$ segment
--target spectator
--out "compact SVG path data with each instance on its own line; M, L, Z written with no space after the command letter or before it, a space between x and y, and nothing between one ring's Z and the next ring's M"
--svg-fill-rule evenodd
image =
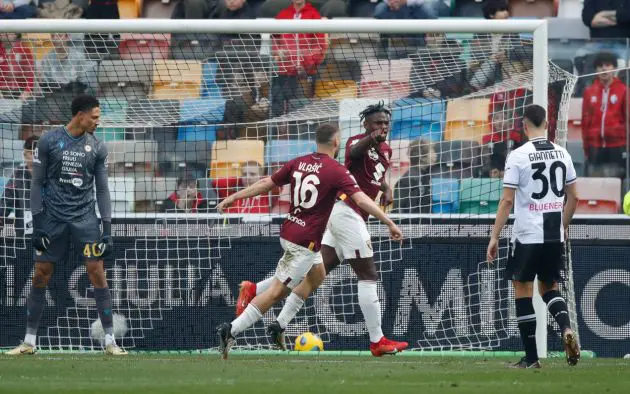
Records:
M207 211L207 202L201 198L202 196L198 189L197 180L183 177L178 179L177 184L177 190L170 195L162 204L162 208L164 212L193 213L203 212Z
M323 61L327 50L327 39L324 33L308 33L306 34L275 34L273 40L272 55L278 67L278 75L272 82L272 113L274 117L286 113L286 109L289 99L297 99L311 96L307 92L312 90L314 83L314 78L320 65ZM309 3L305 0L292 0L292 5L279 12L275 19L321 19L319 12Z
M416 85L422 85L410 94L412 98L425 98L430 99L455 98L464 94L465 88L465 74L466 64L459 57L461 53L461 47L456 40L447 40L444 33L427 33L425 36L426 48L422 48L415 54L409 55L413 62L412 72L410 80Z
M590 30L591 38L630 38L630 8L627 0L584 0L584 4L582 12L582 18L583 22Z
M310 2L319 12L323 18L348 17L347 9L348 7L347 0L314 0ZM258 11L258 18L274 18L282 10L291 5L291 0L266 0L261 6Z
M223 0L181 0L174 9L171 18L174 19L211 19L216 17L218 9L218 2Z
M223 199L240 189L248 187L252 185L263 178L264 170L257 161L250 161L245 163L241 168L241 176L238 178L227 178L216 180L213 185L217 189L219 196ZM258 214L270 212L270 200L269 195L260 195L248 198L239 201L225 211L229 213L254 213Z
M40 86L45 93L52 91L61 90L72 93L75 96L79 94L94 92L96 85L95 63L87 60L85 54L83 47L72 46L70 34L64 33L53 33L51 38L54 46L53 50L47 53L43 59L41 65L41 79Z
M491 156L490 165L489 177L494 178L503 179L504 173L505 163L506 157L502 155L495 155L497 154Z
M20 99L24 101L32 95L34 84L34 57L31 49L22 44L20 35L12 33L0 33L0 98L9 99Z
M410 161L410 166L408 170L400 179L397 183L394 190L394 200L393 213L409 214L414 213L431 213L431 192L430 187L431 183L430 172L430 168L436 163L437 159L436 154L430 141L424 139L412 140L408 148L408 153Z
M510 18L509 9L509 5L507 0L487 0L483 6L483 14L485 19L494 20L502 20Z
M216 19L255 19L256 17L255 13L252 7L248 4L247 0L219 0L217 6L217 10L215 16Z
M627 136L626 124L628 105L626 98L626 87L624 83L613 75L617 65L617 58L615 54L606 52L599 53L594 62L598 75L593 84L585 89L583 97L582 116L582 129L583 145L588 165L588 176L621 176L625 172L626 140Z
M374 18L379 19L435 19L439 16L448 16L450 12L443 10L443 2L439 1L421 0L385 0L376 5L374 12Z
M0 0L0 19L21 19L34 18L36 15L36 8L32 4L30 0Z
M0 197L0 233L6 222L7 216L13 212L15 219L14 224L16 235L19 237L24 235L32 234L32 215L30 209L30 194L32 174L33 154L39 137L35 136L30 136L24 143L24 149L23 153L24 159L24 163L16 168L12 176L6 185L4 190L4 194Z

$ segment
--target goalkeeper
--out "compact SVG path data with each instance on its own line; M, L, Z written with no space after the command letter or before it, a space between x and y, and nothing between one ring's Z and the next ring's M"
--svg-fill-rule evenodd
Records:
M72 119L67 125L47 132L41 138L33 154L33 176L31 192L31 208L33 216L33 242L35 266L32 287L27 299L26 335L23 343L7 353L11 355L34 354L36 350L36 337L45 302L46 287L53 272L54 263L66 260L69 239L73 242L74 248L85 262L89 279L93 286L97 310L105 333L105 354L122 355L127 353L117 345L113 335L112 301L104 273L103 259L111 255L113 246L111 235L111 207L107 176L107 149L105 144L95 138L93 133L99 123L100 111L98 100L92 96L80 95L73 100L71 105ZM99 222L95 210L94 186L103 228L99 230Z

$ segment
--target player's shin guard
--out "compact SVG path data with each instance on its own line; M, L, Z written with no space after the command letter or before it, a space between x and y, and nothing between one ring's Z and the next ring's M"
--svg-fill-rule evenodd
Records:
M520 298L515 300L517 320L522 342L525 350L527 362L532 363L538 361L538 357L536 343L536 316L531 297L526 298Z
M552 290L547 292L542 296L543 300L547 305L549 311L558 324L562 332L571 327L570 319L566 302L558 290Z
M105 335L106 346L114 343L113 330L113 320L112 305L111 294L109 288L94 288L94 296L99 316Z
M377 292L377 284L373 281L358 281L358 301L365 320L371 343L377 343L383 336L381 325L381 312L380 301Z
M35 346L37 332L39 327L40 320L45 306L45 301L46 287L32 287L27 299L27 309L26 330L26 334L24 342L30 345Z
M304 300L299 296L292 292L287 298L285 303L281 312L278 316L277 321L282 329L286 328L288 325L295 317L304 304Z
M250 303L240 316L233 320L231 324L231 336L235 337L242 332L253 325L262 318L262 314L256 305Z

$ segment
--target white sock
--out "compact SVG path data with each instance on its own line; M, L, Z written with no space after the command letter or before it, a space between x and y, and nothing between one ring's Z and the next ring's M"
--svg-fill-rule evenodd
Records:
M28 344L32 346L36 346L36 335L32 334L26 334L24 339L24 343Z
M301 297L294 293L291 293L287 298L283 308L277 318L277 321L283 329L287 327L289 323L293 320L303 305L304 301Z
M239 317L232 321L231 335L235 337L246 329L252 326L259 320L263 317L259 310L254 304L250 303Z
M105 337L105 346L111 345L112 344L116 344L115 340L114 335L110 334L106 334Z
M376 343L383 337L381 326L381 314L380 301L378 297L376 281L358 281L358 299L366 324L371 342Z
M272 276L260 282L256 283L256 295L262 294L264 292L269 288L270 288L276 276Z

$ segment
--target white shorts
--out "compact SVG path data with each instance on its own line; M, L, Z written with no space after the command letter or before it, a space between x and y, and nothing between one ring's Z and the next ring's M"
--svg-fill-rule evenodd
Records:
M371 238L365 222L361 216L343 201L338 201L334 206L322 240L322 244L334 248L341 263L346 259L369 258L373 256Z
M279 261L276 270L275 277L289 288L292 289L300 283L309 271L313 265L319 264L323 263L321 252L314 252L302 246L293 243L284 239L280 238L281 245L284 250L284 254Z

